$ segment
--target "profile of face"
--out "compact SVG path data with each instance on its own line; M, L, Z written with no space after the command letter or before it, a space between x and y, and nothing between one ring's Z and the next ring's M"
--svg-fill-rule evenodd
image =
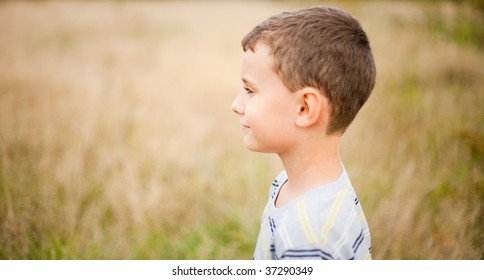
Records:
M280 78L273 70L273 58L270 48L266 45L262 43L257 43L253 51L249 49L244 53L242 63L241 76L243 84L243 89L233 102L231 107L234 112L240 116L242 129L244 133L244 138L245 146L250 150L260 152L277 153L281 153L290 148L295 140L295 123L298 107L296 96L285 86Z

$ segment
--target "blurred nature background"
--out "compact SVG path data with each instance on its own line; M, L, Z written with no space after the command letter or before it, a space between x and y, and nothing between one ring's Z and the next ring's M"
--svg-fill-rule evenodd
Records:
M376 86L372 95L343 138L342 157L365 210L372 234L373 259L484 259L484 67L483 1L179 1L0 1L0 259L250 259L256 242L261 214L270 184L282 167L275 155L251 153L245 149L239 119L229 108L240 89L241 38L255 26L272 14L320 4L345 9L359 19L370 38L378 70Z

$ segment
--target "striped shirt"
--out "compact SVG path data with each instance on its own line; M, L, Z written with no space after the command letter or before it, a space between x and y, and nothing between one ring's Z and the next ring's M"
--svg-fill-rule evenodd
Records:
M281 188L288 179L285 170L276 178L272 184L267 204L263 212L260 231L253 259L321 259L325 260L334 259L371 259L371 241L368 225L360 204L347 174L344 168L341 176L334 182L311 190L301 195L279 208L275 208L275 200Z

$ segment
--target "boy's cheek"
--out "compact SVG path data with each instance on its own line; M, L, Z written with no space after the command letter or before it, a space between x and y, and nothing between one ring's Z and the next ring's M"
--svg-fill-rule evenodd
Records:
M252 126L253 122L257 120L257 116L258 114L257 110L254 110L254 107L249 104L245 106L245 112L244 117L245 121L247 121L249 126Z

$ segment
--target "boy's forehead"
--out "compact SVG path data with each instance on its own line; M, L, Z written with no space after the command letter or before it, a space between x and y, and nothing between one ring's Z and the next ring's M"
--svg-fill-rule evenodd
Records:
M242 63L242 80L249 83L254 80L263 72L268 71L272 71L273 61L273 57L270 48L266 44L258 43L254 46L253 50L249 49L244 53Z
M259 58L263 57L272 59L272 52L270 47L266 44L260 41L256 43L253 48L249 49L243 54L251 56L252 55L258 56Z

